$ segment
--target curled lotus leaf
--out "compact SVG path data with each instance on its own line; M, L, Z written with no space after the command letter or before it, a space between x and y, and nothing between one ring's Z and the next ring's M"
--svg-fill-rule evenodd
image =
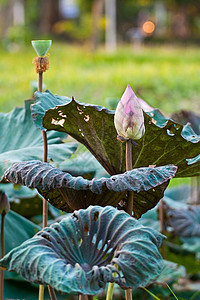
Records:
M0 181L1 181L4 171L11 165L16 162L24 161L34 159L43 160L43 141L41 131L36 128L32 120L31 115L30 106L33 102L33 98L29 100L26 100L24 108L16 108L8 113L0 113ZM77 147L77 143L63 143L63 139L66 138L66 133L61 133L54 131L47 133L48 143L48 161L52 160L56 162L60 162L68 158L76 151Z
M100 292L105 286L107 282L115 282L123 288L130 288L134 289L145 286L155 280L161 272L163 265L163 261L158 249L160 246L164 236L150 228L146 227L123 211L119 211L115 208L108 206L104 208L97 206L91 206L84 210L80 210L70 214L59 223L55 223L49 227L45 228L20 246L14 249L0 260L0 266L8 270L17 272L27 280L36 283L43 284L47 284L59 291L66 293L72 293L95 294Z
M114 124L114 116L115 112L100 106L82 103L72 99L70 102L67 97L62 97L54 96L48 91L43 93L36 92L35 97L36 103L32 107L33 118L36 126L50 130L54 130L67 133L87 147L89 151L93 154L110 175L126 172L126 158L125 143L120 143L117 139L117 133ZM133 145L133 168L146 167L153 165L160 166L170 164L178 166L176 177L187 177L200 175L200 156L199 152L200 146L200 137L194 132L189 124L182 125L164 117L157 109L153 111L144 113L145 134L141 139L136 141L137 144ZM50 98L51 104L51 109L47 104Z
M183 237L200 237L200 206L188 206L187 208L181 209L173 209L168 207L167 212L167 217L169 225L173 228L174 233L178 236Z
M138 217L149 209L149 207L156 205L163 195L164 190L168 184L169 180L174 176L177 169L176 167L172 165L154 168L142 168L136 169L126 172L123 174L114 175L109 178L104 178L88 180L80 176L78 177L74 177L68 173L63 172L47 163L43 163L39 161L29 161L15 164L5 172L5 178L12 182L12 183L25 185L30 188L37 188L38 190L51 204L60 209L68 212L75 209L86 208L90 205L99 205L103 206L110 205L117 206L120 201L124 198L126 199L127 191L136 191L133 210L136 216Z

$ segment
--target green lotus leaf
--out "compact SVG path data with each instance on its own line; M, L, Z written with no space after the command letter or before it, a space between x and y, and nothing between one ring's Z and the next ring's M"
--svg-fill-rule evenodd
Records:
M177 169L175 166L168 166L153 168L141 168L132 170L123 174L114 175L109 178L105 178L88 180L81 177L75 177L56 168L47 163L43 163L39 161L27 161L29 162L16 163L5 172L5 178L11 182L17 184L21 184L31 188L37 188L40 193L54 206L60 209L68 212L75 209L86 208L90 205L99 205L103 206L110 205L117 206L120 201L124 198L126 202L127 191L135 191L134 205L133 209L135 216L139 217L150 208L154 207L163 196L164 190L167 186L170 179L174 176Z
M157 279L156 278L156 283L161 283L159 284L168 283L172 283L176 281L181 277L185 277L186 275L186 271L185 267L184 267L173 262L168 261L164 260L164 267L161 273Z
M0 129L1 127L0 136L0 181L2 177L5 170L15 162L25 161L31 159L37 159L42 160L43 152L43 143L41 131L36 128L31 118L30 105L34 100L26 100L24 108L16 108L9 113L0 113ZM53 131L48 133L48 145L49 143L48 160L60 162L70 157L77 147L77 143L63 143L62 141L67 135Z
M168 207L167 210L167 217L169 225L173 228L174 233L178 236L185 237L200 237L200 206L188 206L187 208L181 209L173 209Z
M183 249L184 249L190 252L195 252L198 260L199 260L200 256L200 237L196 237L197 236L193 237L181 237L180 239L183 244L181 245Z
M41 120L43 116L43 126L48 130L56 130L60 132L65 132L69 134L81 143L85 145L107 171L111 175L125 172L126 168L125 159L125 143L120 143L117 139L117 134L114 125L114 112L100 106L81 103L73 99L64 104L67 98L63 97L61 102L48 91L44 93L36 92L36 103L33 107L34 120L38 127L42 127ZM146 167L153 165L160 166L162 165L173 164L179 167L175 177L181 177L196 176L200 174L200 137L194 132L189 124L184 126L166 118L157 110L148 113L144 113L145 125L145 134L137 143L133 148L133 168ZM44 109L50 98L52 109Z
M78 154L77 156L77 152L69 159L60 163L59 162L59 167L62 171L67 172L74 176L81 176L87 179L106 177L110 177L103 167L101 165L92 154L88 151L84 151L84 152Z
M7 196L10 203L11 210L12 210L27 218L30 218L36 215L41 214L43 205L41 197L38 193L36 189L30 189L24 186L19 185L7 184L0 184L0 191L3 191Z
M191 126L196 133L196 134L200 135L200 116L191 111L186 111L182 110L180 111L175 113L171 115L171 118L177 122L184 125L188 123L188 121L191 125Z
M32 237L37 232L42 229L40 227L23 217L16 213L11 210L6 214L5 219L5 226L4 230L5 240L5 253L7 253L13 249L14 248L18 246L26 240ZM21 280L17 274L5 272L5 278L8 279L15 279L17 278ZM0 219L0 225L1 223L1 217ZM1 250L1 245L0 248Z
M32 43L32 45L38 56L45 56L48 52L51 46L52 42L52 40L33 40Z
M100 292L107 282L115 282L123 288L131 287L133 289L144 286L151 283L161 272L163 265L162 258L158 250L163 239L162 235L150 228L142 226L140 222L131 217L126 213L109 206L104 208L97 206L91 206L85 210L80 210L70 214L59 223L55 223L49 227L46 227L32 238L13 250L0 260L0 266L8 270L17 272L27 280L35 283L46 284L50 285L57 290L66 293L72 293L95 294Z

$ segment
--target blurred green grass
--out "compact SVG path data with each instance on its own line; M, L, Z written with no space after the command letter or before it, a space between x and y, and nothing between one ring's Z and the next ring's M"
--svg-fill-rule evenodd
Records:
M52 92L59 95L72 96L81 101L95 104L106 105L106 98L120 98L129 83L137 95L145 100L151 105L159 108L167 114L182 109L186 109L200 112L200 106L199 102L200 96L200 55L198 47L184 48L162 47L153 47L143 48L139 51L135 51L130 47L120 47L116 53L112 54L108 54L102 49L95 53L90 52L88 48L84 46L73 46L54 42L50 50L50 70L44 74L44 81L48 89ZM1 72L0 77L0 111L7 112L16 106L23 106L23 101L31 96L31 91L30 82L37 79L32 62L35 53L31 45L28 45L17 52L12 53L0 48L0 68Z

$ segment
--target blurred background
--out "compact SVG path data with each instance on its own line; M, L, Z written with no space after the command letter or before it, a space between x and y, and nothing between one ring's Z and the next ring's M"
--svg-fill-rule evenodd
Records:
M194 110L200 113L199 99L200 95L200 1L183 0L35 0L0 0L0 111L7 112L17 105L23 106L23 100L31 97L34 89L34 80L38 80L31 62L35 54L31 46L31 39L53 39L53 44L50 50L50 69L45 75L45 87L58 95L74 96L78 100L112 107L115 100L120 98L127 85L130 84L137 96L148 102L151 106L158 107L167 114L181 109Z

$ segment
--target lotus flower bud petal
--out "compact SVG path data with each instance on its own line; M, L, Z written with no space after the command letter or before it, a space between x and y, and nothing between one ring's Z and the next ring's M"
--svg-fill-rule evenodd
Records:
M0 193L0 214L5 213L5 214L9 212L8 211L10 210L10 204L8 199L5 193L1 192Z
M128 85L122 97L117 106L115 114L114 121L115 127L119 136L127 140L130 139L136 140L141 139L145 132L144 119L143 111L140 105L140 103L138 99L131 88L130 85Z
M150 112L154 110L154 108L152 107L143 100L139 98L138 98L140 105L144 112Z

